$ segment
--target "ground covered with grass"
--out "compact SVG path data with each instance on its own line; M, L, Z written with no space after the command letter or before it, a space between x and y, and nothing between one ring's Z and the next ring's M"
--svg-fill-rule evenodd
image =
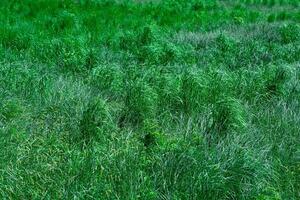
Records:
M119 0L0 0L0 199L7 199L150 199L177 200L181 199L210 200L230 199L243 200L300 200L300 2L295 0Z

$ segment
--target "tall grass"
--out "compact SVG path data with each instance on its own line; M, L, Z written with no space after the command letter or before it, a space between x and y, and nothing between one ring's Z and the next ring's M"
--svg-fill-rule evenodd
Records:
M0 149L0 199L210 199L232 199L279 200L300 198L300 151L299 134L300 54L299 3L295 0L241 0L237 1L169 0L164 1L84 0L77 1L39 0L10 1L2 0L0 4Z

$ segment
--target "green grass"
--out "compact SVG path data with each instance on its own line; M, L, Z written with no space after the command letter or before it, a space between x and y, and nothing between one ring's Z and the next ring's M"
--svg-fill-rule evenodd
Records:
M190 199L217 200L221 199L286 200L300 200L300 25L300 4L298 0L194 0L190 1L180 0L63 0L1 0L0 5L0 147L0 199L160 199L169 200Z

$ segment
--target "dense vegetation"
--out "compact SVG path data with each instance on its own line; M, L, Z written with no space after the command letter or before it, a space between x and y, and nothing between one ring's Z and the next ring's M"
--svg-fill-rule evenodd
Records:
M0 199L162 199L169 200L190 199L217 200L222 199L287 200L300 199L300 25L300 0L139 0L0 0Z

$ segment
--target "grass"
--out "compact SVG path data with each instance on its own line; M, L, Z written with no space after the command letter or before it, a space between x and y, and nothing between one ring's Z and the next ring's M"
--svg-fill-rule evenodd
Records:
M281 200L300 199L300 83L300 17L298 0L191 0L151 0L147 1L127 0L36 0L13 1L1 0L0 5L0 151L0 199L194 199L228 199Z

